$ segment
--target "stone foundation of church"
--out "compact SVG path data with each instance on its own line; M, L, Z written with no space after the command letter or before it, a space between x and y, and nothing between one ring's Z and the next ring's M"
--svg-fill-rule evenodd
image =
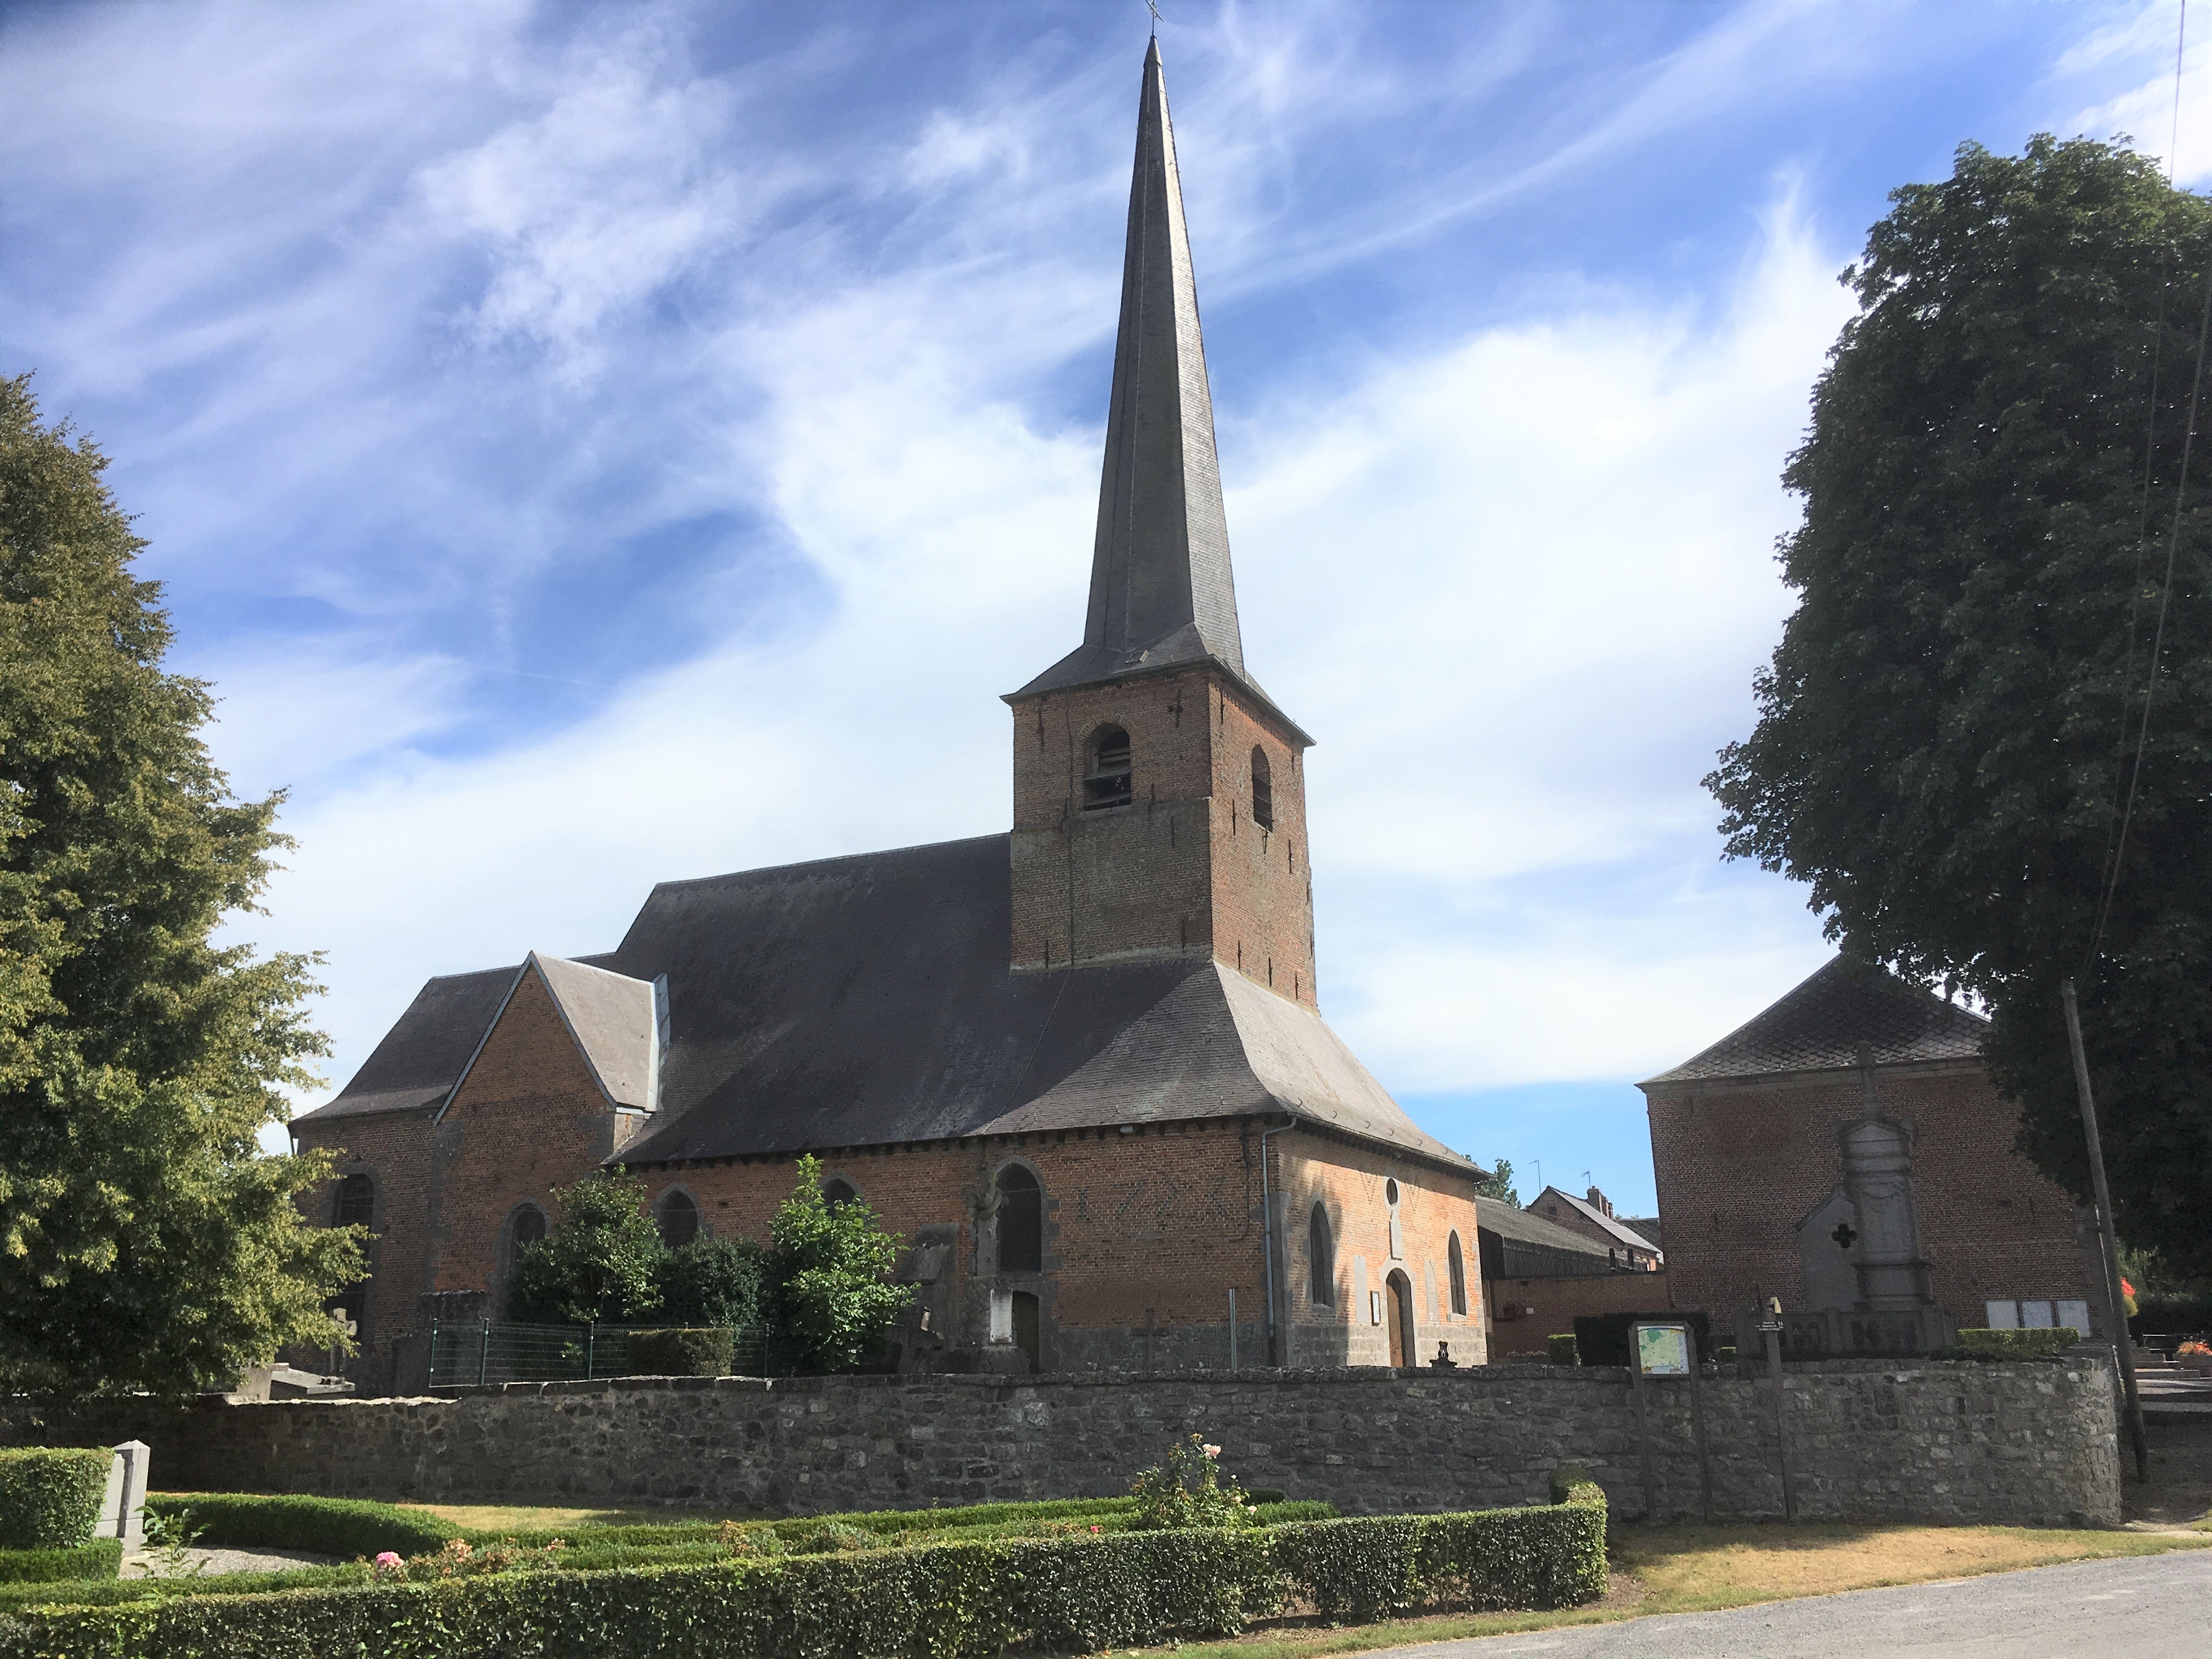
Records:
M1109 1377L730 1378L503 1385L407 1400L158 1406L137 1401L98 1402L75 1414L0 1406L0 1443L149 1443L155 1489L291 1492L418 1500L706 1505L799 1513L1115 1494L1182 1435L1201 1434L1243 1484L1332 1502L1346 1513L1418 1512L1542 1503L1552 1469L1571 1461L1589 1468L1626 1518L1646 1514L1646 1448L1653 1514L1694 1517L1705 1503L1687 1380L1647 1380L1643 1432L1625 1370L1513 1365L1408 1374L1374 1370ZM1783 1395L1790 1471L1799 1517L2077 1526L2117 1522L2121 1513L2112 1376L2095 1358L1997 1364L1839 1361L1789 1367ZM1784 1503L1772 1382L1729 1371L1701 1382L1712 1512L1720 1518L1781 1517Z

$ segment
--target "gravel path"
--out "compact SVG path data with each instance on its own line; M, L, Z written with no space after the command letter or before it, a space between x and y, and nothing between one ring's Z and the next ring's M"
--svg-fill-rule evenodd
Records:
M2097 1659L2166 1659L2203 1654L2205 1611L2212 1607L2212 1550L2069 1564L1927 1585L1850 1592L1711 1613L1656 1615L1619 1623L1407 1647L1370 1656L1374 1659L1500 1659L1508 1655L1555 1655L1560 1659L2046 1659L2052 1655L2092 1655Z

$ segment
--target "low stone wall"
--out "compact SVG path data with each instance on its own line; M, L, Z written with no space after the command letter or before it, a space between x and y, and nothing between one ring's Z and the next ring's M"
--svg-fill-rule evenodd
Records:
M1657 1515L1692 1517L1704 1506L1688 1382L1646 1382L1644 1439L1626 1371L1511 1365L1452 1371L1247 1372L1127 1377L678 1379L495 1386L418 1399L159 1406L102 1401L72 1416L0 1411L0 1440L112 1443L136 1437L151 1444L156 1490L253 1490L451 1501L515 1498L580 1504L726 1505L794 1513L1117 1493L1176 1437L1194 1432L1226 1448L1225 1462L1246 1484L1333 1502L1347 1513L1442 1510L1543 1502L1553 1468L1579 1461L1604 1485L1624 1517L1646 1513L1645 1453ZM1781 1395L1791 1482L1799 1517L2083 1525L2118 1522L2119 1483L2111 1379L2095 1360L1997 1364L1843 1361L1788 1367ZM1719 1517L1781 1516L1784 1506L1773 1382L1728 1371L1701 1382L1713 1512Z

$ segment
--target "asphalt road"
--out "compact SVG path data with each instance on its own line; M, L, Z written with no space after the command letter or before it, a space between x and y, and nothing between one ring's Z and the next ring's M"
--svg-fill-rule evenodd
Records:
M1543 1655L1562 1659L2048 1659L2048 1656L2091 1656L2094 1659L2174 1659L2212 1653L2212 1550L2191 1550L2154 1557L2075 1563L1935 1584L1850 1592L1710 1613L1656 1615L1614 1624L1405 1647L1373 1659L1501 1659L1501 1656Z

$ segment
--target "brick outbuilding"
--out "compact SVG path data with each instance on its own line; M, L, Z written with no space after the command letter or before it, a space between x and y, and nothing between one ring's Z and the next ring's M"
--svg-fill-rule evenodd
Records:
M1319 1016L1303 757L1312 741L1257 684L1243 653L1172 131L1155 42L1146 64L1091 592L1082 645L1006 700L1013 714L1011 834L658 885L614 950L433 978L339 1097L294 1123L297 1144L337 1152L340 1178L310 1200L316 1220L368 1226L374 1277L351 1297L372 1352L437 1314L494 1314L518 1253L557 1222L552 1193L596 1169L620 1164L644 1176L665 1235L765 1235L802 1153L819 1156L832 1196L864 1201L907 1243L899 1272L920 1293L899 1340L906 1364L1002 1370L1416 1363L1446 1341L1461 1364L1484 1358L1473 1163L1418 1129Z
M1680 1066L1644 1082L1672 1306L1706 1311L1721 1329L1766 1297L1779 1297L1790 1318L1790 1341L1800 1349L1846 1347L1851 1322L1814 1318L1816 1310L1873 1315L1906 1297L1869 1293L1864 1259L1876 1223L1853 1206L1870 1201L1851 1189L1846 1149L1875 1136L1906 1167L1890 1178L1892 1232L1912 1244L1887 1271L1891 1292L1908 1282L1948 1328L2062 1324L2106 1333L2094 1219L2015 1150L2020 1110L1991 1085L1979 1053L1986 1021L1924 989L1837 958L1753 1020Z

